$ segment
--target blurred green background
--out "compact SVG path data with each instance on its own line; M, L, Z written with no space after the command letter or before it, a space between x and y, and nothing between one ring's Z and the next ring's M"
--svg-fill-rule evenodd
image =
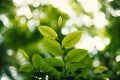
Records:
M66 35L78 29L82 31L83 33L81 41L74 47L78 48L82 48L85 49L89 51L90 62L83 63L83 65L87 66L84 71L89 73L82 73L83 80L96 80L94 79L103 80L120 80L120 26L120 0L0 0L0 80L23 80L24 75L23 77L19 71L19 67L26 62L18 50L18 48L20 48L24 50L30 56L31 56L36 53L37 53L44 56L45 51L42 47L41 42L42 35L39 32L37 27L42 25L46 25L52 27L59 34L61 39ZM57 28L57 21L60 15L63 19L63 23L61 28Z

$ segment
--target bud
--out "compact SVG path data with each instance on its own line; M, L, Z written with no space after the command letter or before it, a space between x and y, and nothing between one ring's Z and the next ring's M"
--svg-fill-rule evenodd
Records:
M62 17L60 16L58 20L58 26L61 26L62 24Z

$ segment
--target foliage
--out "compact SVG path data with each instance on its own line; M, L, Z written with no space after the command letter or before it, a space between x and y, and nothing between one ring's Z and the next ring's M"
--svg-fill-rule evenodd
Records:
M51 80L55 79L54 78L58 80L65 79L63 80L67 80L70 78L68 77L74 78L75 73L76 75L77 73L73 70L74 71L69 70L69 68L73 68L75 67L70 65L76 65L80 64L80 61L84 59L87 54L87 50L81 49L76 49L72 48L75 44L79 41L81 37L81 33L80 31L76 31L71 33L63 38L62 43L62 44L58 41L59 39L57 33L51 28L47 26L40 26L39 29L40 33L44 36L43 43L45 50L49 52L50 57L47 57L43 58L38 54L33 54L32 58L32 62L29 63L32 63L30 64L25 64L20 67L20 71L25 72L31 72L31 71L33 68L31 65L31 64L34 66L34 71L35 70L41 70L43 74L44 73L47 73L45 74L52 78L49 79ZM73 73L74 75L71 75L70 77L69 73ZM62 59L58 59L56 58L57 56L61 58ZM76 69L76 70L80 68L78 67L74 69ZM42 77L44 76L41 75L37 75ZM71 48L73 49L68 50L69 49L67 48ZM76 78L79 78L79 76L76 76ZM66 52L65 52L66 50L68 51ZM26 57L25 55L24 57Z
M120 36L119 38L120 32L120 26L119 28L120 18L119 12L120 6L120 0L94 0L98 2L98 6L99 4L98 10L93 11L98 7L90 7L91 11L87 11L87 7L82 4L88 0L69 0L67 1L73 12L68 11L66 14L64 11L67 11L66 7L63 8L63 11L61 10L63 6L58 7L58 4L55 5L51 4L41 4L46 2L46 0L25 0L20 0L19 5L14 2L18 0L0 0L0 78L1 80L7 77L10 80L30 80L29 77L31 80L42 79L46 79L48 76L50 80L57 80L65 78L65 72L66 74L66 79L69 80L119 80L120 78L120 67L119 69L120 62L119 58L120 54ZM82 38L87 37L93 39L97 36L104 38L102 42L106 42L106 36L109 40L109 44L106 44L104 50L96 50L96 46L99 46L99 43L95 46L95 50L87 52L86 50L82 49L76 48L75 43L79 42L79 39L81 36L81 30L83 34ZM109 23L102 28L98 28L95 24L97 24L96 20L94 21L96 13L100 14L104 16ZM33 17L26 17L28 15L20 15L19 10L24 8L28 8L31 12ZM69 33L76 28L77 30L75 33L71 33L67 35L62 33L62 29L63 30L67 28ZM85 47L89 47L89 38L86 41ZM65 71L65 67L64 60L66 63L66 73ZM20 5L22 1L23 1L25 5ZM21 11L24 13L27 14L27 11ZM35 1L41 1L36 4ZM100 25L102 21L100 17ZM89 19L93 21L89 23ZM85 42L81 40L80 43ZM30 1L34 1L32 4ZM32 27L30 26L32 22ZM44 31L44 27L45 29L47 31ZM77 36L78 38L73 38ZM90 45L91 47L94 43ZM82 57L79 55L81 53ZM96 63L98 65L93 65ZM68 6L68 10L70 10ZM36 6L39 4L41 5ZM44 25L46 26L39 26ZM74 40L74 42L71 41Z

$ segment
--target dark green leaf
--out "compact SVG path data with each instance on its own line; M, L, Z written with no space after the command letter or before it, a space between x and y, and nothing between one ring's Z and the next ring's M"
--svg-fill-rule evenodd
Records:
M51 66L46 63L44 63L42 67L42 71L45 72L49 72L49 75L56 76L56 77L60 77L60 72L55 69L55 68Z
M51 66L47 64L49 63L45 63L43 64L41 69L45 72L49 72L53 70L54 68Z
M62 55L62 50L60 45L56 40L52 40L48 38L44 38L44 45L45 49L53 55L55 56L59 56Z
M45 62L54 67L55 66L63 66L63 64L62 60L53 58L51 57L52 58L47 58L46 57Z
M34 69L33 68L31 64L25 64L21 66L19 70L19 71L24 72L30 72Z
M34 54L32 57L32 62L35 67L35 68L40 69L44 62L43 58L39 55L38 54Z
M81 65L82 63L81 67L85 68L89 68L87 67L91 68L93 64L91 63L93 63L91 57L90 59L89 55L87 55L84 57L85 58L80 61Z
M81 64L80 63L76 63L72 64L74 63L70 64L72 63L67 63L67 72L73 72L79 68L80 68Z
M73 32L68 35L64 38L62 42L62 46L65 46L63 47L68 48L72 47L80 40L82 33L81 31L76 31L74 32Z
M70 51L69 51L67 55L66 54L65 59L67 62L72 62L70 63L74 62L78 62L82 60L87 54L87 50L81 49L74 49Z
M45 37L52 39L56 39L58 36L56 32L51 28L47 26L40 26L39 29L40 33Z

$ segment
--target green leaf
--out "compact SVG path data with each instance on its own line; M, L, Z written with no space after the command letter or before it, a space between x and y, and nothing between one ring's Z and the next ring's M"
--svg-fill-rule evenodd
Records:
M59 56L62 55L62 49L59 43L55 40L50 39L48 38L44 38L44 46L46 50L50 53L55 56Z
M108 70L108 68L104 66L98 66L95 70L96 71L94 72L101 73Z
M19 70L19 71L24 72L31 72L33 70L33 66L30 64L25 64L21 66Z
M62 42L62 46L64 46L66 48L71 48L72 47L80 40L82 33L81 31L76 31L74 32L73 32L68 35L64 38Z
M59 67L63 66L63 64L62 60L53 58L51 57L52 58L47 58L46 57L45 62L54 67L59 66L61 66Z
M67 63L67 72L70 73L68 72L73 72L80 68L81 68L81 64L79 63Z
M51 66L46 63L44 63L41 69L44 71L42 72L49 72L53 70L55 68Z
M56 39L58 36L56 32L51 28L47 26L40 26L39 29L40 33L45 37L52 39Z
M62 17L60 16L58 20L58 26L61 26L62 24Z
M93 64L92 65L92 60L90 56L88 55L87 55L84 57L85 58L80 61L81 65L82 63L81 67L87 68L91 68Z
M69 51L67 55L66 54L65 59L67 62L72 62L70 63L74 62L78 62L82 60L87 54L87 50L81 49L74 49L70 51Z
M43 58L39 55L38 54L34 54L32 57L32 62L36 69L40 69L42 66L44 62Z
M21 49L18 49L19 52L28 60L29 60L29 57L25 51Z
M51 76L60 77L60 75L61 73L55 69L55 68L51 66L46 63L45 62L42 68L42 71L45 72L50 73Z

